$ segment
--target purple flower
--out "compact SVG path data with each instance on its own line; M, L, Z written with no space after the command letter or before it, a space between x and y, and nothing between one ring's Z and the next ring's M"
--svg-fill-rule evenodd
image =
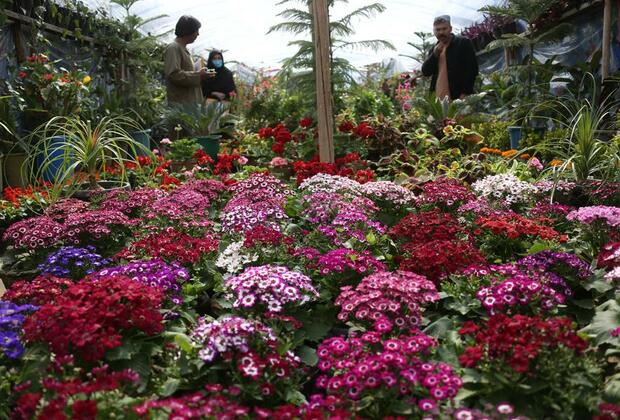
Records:
M84 248L79 248L67 246L49 255L44 263L38 266L38 270L43 274L50 274L57 277L71 278L76 281L89 274L101 269L110 264L110 260L104 258L95 252L96 248L92 246L88 246Z
M18 359L24 354L24 347L20 339L23 324L26 319L26 313L38 310L38 306L28 305L17 305L13 303L0 300L0 355L3 354L10 359Z

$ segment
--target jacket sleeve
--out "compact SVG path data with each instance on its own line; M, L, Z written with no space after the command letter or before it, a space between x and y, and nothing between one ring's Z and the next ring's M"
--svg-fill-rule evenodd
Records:
M422 66L422 72L424 76L428 77L438 72L438 59L435 55L433 51L431 51L428 57L425 61Z
M466 65L465 68L464 83L463 88L465 94L474 94L474 85L479 72L477 57L472 43L470 39L465 39L464 44L464 56Z
M164 72L166 80L175 85L184 87L199 86L201 81L199 72L182 70L181 63L182 58L181 53L177 48L170 47L166 49L164 59Z

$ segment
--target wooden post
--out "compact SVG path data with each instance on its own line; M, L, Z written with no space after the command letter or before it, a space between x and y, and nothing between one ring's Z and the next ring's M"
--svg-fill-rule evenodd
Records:
M611 36L612 8L612 0L605 0L604 3L603 35L602 42L602 63L601 67L602 73L602 80L605 81L609 77L610 67Z
M331 74L330 63L330 40L329 19L328 0L313 0L314 37L315 51L315 72L317 101L318 131L320 155L321 162L333 163L335 158L333 137L334 125L333 116Z

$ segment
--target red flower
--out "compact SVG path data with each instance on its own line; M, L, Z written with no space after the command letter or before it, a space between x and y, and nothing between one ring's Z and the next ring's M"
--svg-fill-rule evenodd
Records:
M355 127L354 123L348 120L343 121L338 127L338 130L341 132L345 133L349 133L353 131Z
M277 142L272 144L272 151L276 154L281 155L283 154L285 150L285 146L284 143Z
M54 79L54 75L47 73L49 74L45 74L42 76L44 80L49 81L53 80Z
M27 77L28 75L28 73L24 71L20 71L18 75L19 78L23 78L22 79Z
M89 400L82 400L80 401L76 401L72 406L72 418L76 420L88 420L96 418L97 412L97 405L95 401Z
M300 127L304 128L308 128L312 126L314 121L313 120L313 119L308 117L306 118L301 119L299 123Z
M360 183L362 184L373 181L375 177L375 174L373 170L369 169L365 170L358 170L355 176L355 180Z
M269 127L267 127L259 129L259 133L258 131L259 138L263 139L268 138L273 136L274 131L273 129Z
M368 139L374 137L375 135L375 130L366 122L361 122L355 129L355 134L360 137L364 139Z
M286 143L291 141L292 140L292 136L290 132L284 125L284 124L279 123L274 129L273 134L276 142L281 143Z

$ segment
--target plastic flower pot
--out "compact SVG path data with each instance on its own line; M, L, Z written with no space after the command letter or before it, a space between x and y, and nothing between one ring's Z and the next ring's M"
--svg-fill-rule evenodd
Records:
M523 133L523 128L519 126L511 126L507 128L509 133L510 139L510 148L513 149L518 150L520 147L520 143Z
M217 161L220 147L220 141L222 137L221 135L209 135L207 136L199 136L195 138L197 142L206 153L215 161Z
M39 169L38 173L44 181L53 182L56 180L61 178L63 171L73 163L73 159L71 154L67 153L64 146L66 139L64 136L52 136L43 144L39 145L39 150L37 151L36 162Z
M142 130L144 131L139 131L131 133L131 136L135 142L139 144L145 148L136 148L136 152L137 156L146 156L151 149L150 130ZM127 152L133 154L130 148Z
M85 201L89 201L93 193L110 192L116 190L122 190L129 191L131 188L129 182L107 181L99 181L98 184L101 189L95 190L89 189L89 184L82 184L79 189L75 191L70 194L72 198L80 199Z

